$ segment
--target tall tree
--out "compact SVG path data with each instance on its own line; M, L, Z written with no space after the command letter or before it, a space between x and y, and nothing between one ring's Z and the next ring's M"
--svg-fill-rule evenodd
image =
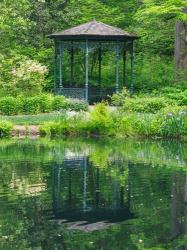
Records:
M175 43L175 57L176 67L179 69L183 69L181 70L187 69L187 20L186 22L185 19L176 22L176 26ZM184 8L184 13L186 13L187 15L187 7Z
M182 0L143 0L143 4L137 13L137 19L143 21L143 27L147 29L145 29L145 34L149 31L146 27L148 22L150 28L150 32L154 31L155 22L158 30L155 29L156 35L158 42L163 39L168 41L168 37L172 37L174 39L174 27L176 22L175 45L175 58L177 67L183 69L187 69L187 21L186 23L187 17L187 12L186 1ZM164 37L156 34L164 34ZM171 45L171 41L169 44L167 41L166 45ZM165 44L162 40L161 45ZM173 25L173 26L169 26L169 23ZM162 24L168 24L168 25L164 26ZM165 45L164 49L167 49ZM174 41L172 43L174 44ZM174 45L173 49L174 50Z

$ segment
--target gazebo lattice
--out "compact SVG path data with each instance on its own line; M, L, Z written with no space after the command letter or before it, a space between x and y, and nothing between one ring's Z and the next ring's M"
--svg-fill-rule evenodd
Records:
M128 50L130 53L131 68L130 69L130 90L131 96L133 93L134 65L134 40L138 38L138 36L134 34L129 33L118 28L114 27L108 25L94 20L94 21L84 24L65 30L61 32L53 33L47 37L54 39L55 44L54 63L54 94L58 93L70 97L84 99L88 102L91 98L91 87L89 87L89 74L88 70L89 60L89 51L98 50L98 86L101 86L101 73L102 51L107 50L115 51L116 63L115 88L109 88L106 90L99 89L99 94L101 99L105 97L109 94L120 91L119 84L119 63L121 53L123 58L123 86L126 87L126 54ZM66 50L70 51L71 56L70 57L71 61L70 65L71 69L71 83L73 82L74 74L74 54L76 49L83 49L85 53L85 79L84 88L67 87L63 86L63 52ZM59 83L57 86L57 78L58 56L59 58Z

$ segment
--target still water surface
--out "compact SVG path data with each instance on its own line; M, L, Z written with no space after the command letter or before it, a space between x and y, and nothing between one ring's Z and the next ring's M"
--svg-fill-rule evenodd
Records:
M187 249L187 169L186 165L187 155L187 147L185 143L170 141L161 141L155 142L151 141L79 140L44 140L3 140L0 144L0 249L10 250L14 249L59 250L85 250L94 249L98 250L175 249Z

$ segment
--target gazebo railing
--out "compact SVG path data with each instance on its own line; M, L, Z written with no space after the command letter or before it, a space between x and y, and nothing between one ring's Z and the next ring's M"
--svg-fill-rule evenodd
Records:
M109 96L111 96L116 92L116 88L112 87L98 88L100 87L89 87L88 90L88 99L90 104L94 103L95 102L99 102L103 100L108 100L109 98ZM67 87L62 89L62 94L58 89L58 94L61 94L65 96L66 97L70 98L74 98L82 100L85 100L85 88L67 88Z
M95 87L90 87L88 90L89 103L100 102L103 100L108 100L109 98L109 96L111 96L116 92L116 88L114 87L107 87L103 88Z
M83 88L63 88L62 91L62 95L66 96L64 97L72 98L81 99L85 99L85 89Z

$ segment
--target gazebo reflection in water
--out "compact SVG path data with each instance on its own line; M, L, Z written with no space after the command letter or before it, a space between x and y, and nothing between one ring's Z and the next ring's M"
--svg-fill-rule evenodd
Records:
M120 185L117 180L106 175L100 168L93 165L88 156L72 156L69 158L65 158L62 163L53 165L53 211L54 219L64 223L69 223L76 228L84 230L86 227L88 231L96 230L98 227L100 228L129 219L133 218L133 215L130 211L130 188L128 184L123 186ZM115 166L120 164L120 162L114 162Z

